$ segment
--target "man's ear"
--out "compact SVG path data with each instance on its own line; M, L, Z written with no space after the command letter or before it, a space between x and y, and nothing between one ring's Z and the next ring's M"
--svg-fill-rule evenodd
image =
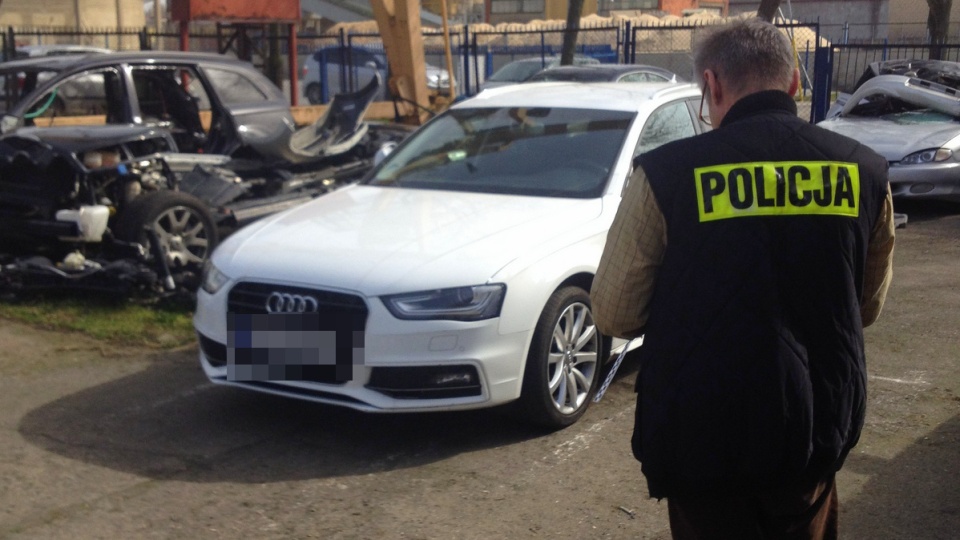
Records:
M724 90L719 79L713 71L708 69L704 71L703 77L706 82L707 80L707 90L710 94L711 102L708 104L713 105L719 105L724 96Z
M800 73L798 68L794 68L791 83L788 92L789 96L795 96L799 88L800 78Z

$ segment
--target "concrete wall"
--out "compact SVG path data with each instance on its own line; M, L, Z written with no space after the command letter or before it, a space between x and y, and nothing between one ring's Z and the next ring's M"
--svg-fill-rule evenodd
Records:
M55 26L75 28L115 28L119 26L130 28L144 27L145 21L143 0L3 0L0 4L0 26ZM118 5L120 9L119 22L118 19Z
M788 7L792 9L792 19L804 22L820 22L822 36L831 41L842 42L846 22L846 36L849 41L881 40L887 37L887 22L890 17L892 0L853 0L837 1L815 0L792 0L789 4L785 1L780 3L785 16L791 16ZM730 0L730 15L758 10L760 1ZM910 0L912 4L923 4L924 21L926 16L926 2L922 0Z
M0 4L0 27L5 28L12 26L15 31L29 27L62 27L81 30L111 28L137 29L145 26L144 0L3 0ZM139 42L136 36L125 37L118 42L116 38L106 38L98 36L79 39L62 36L45 36L40 38L23 35L23 39L18 39L18 45L29 44L79 43L88 45L103 46L115 49L139 49Z
M890 4L889 25L888 35L891 40L917 41L926 39L926 22L929 10L925 0L889 0ZM960 43L960 0L953 0L950 18L951 22L948 43Z

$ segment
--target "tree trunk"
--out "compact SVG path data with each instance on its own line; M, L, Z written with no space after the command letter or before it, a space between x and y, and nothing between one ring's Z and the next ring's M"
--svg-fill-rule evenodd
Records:
M772 22L776 15L782 0L761 0L758 10L757 17L768 22Z
M929 8L927 23L931 46L929 58L937 60L942 59L942 45L946 43L949 31L949 20L952 4L952 0L927 0Z
M564 32L561 53L561 65L572 65L575 53L575 49L578 35L579 26L584 0L569 0L566 27Z

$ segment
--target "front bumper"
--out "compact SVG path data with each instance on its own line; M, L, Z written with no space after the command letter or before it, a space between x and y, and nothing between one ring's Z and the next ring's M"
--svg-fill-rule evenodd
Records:
M226 287L214 295L199 290L194 324L200 343L200 363L210 382L294 398L347 407L368 412L399 412L456 410L488 407L511 401L518 397L531 331L499 334L499 319L470 322L448 321L407 321L394 318L378 298L363 298L368 310L362 354L354 354L351 379L347 381L262 380L250 381L230 380L226 358L228 337L227 320L227 294Z
M901 199L936 199L960 201L960 162L946 161L945 162L902 166L891 164L888 174L893 197Z

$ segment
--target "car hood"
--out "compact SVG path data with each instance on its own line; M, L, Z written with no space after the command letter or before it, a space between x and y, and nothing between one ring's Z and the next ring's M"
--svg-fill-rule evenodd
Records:
M7 137L18 137L42 141L66 150L79 153L84 151L103 148L110 146L137 140L143 140L160 136L166 139L170 137L165 132L152 127L129 125L102 125L98 126L70 126L39 128L21 128Z
M239 231L224 242L214 255L214 263L227 275L239 280L259 280L318 286L357 291L368 296L485 283L512 260L559 241L568 242L583 234L584 224L598 218L602 207L600 200L525 197L428 190L400 189L358 185L344 188Z
M960 123L952 122L926 122L918 120L914 123L902 123L876 118L845 118L841 117L824 121L817 125L829 130L852 138L874 150L889 161L900 161L903 157L918 151L941 147L960 133Z

